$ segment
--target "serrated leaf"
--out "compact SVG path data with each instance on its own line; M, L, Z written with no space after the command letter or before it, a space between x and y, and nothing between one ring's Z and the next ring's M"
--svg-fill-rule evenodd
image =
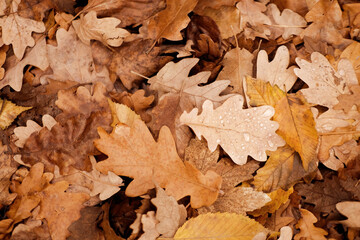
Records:
M0 99L1 112L0 113L0 125L1 129L5 129L14 121L17 116L23 112L32 108L33 107L26 107L18 106L10 101L6 100Z
M245 164L249 155L259 161L266 161L267 157L265 150L275 151L278 146L284 145L284 141L275 132L279 125L269 119L276 113L271 106L265 106L248 109L242 109L243 103L243 99L241 95L235 95L224 102L221 106L214 110L212 102L208 100L204 102L202 113L197 116L199 109L195 108L189 113L184 112L180 118L180 123L190 126L194 131L200 140L203 135L207 140L210 151L214 151L219 144L231 158L236 163L240 165Z

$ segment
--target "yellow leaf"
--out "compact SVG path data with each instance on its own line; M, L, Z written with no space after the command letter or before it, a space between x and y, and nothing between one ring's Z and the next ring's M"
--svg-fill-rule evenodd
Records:
M303 239L310 240L326 240L325 236L323 235L327 235L327 233L324 229L315 227L313 223L317 222L317 218L310 212L309 211L304 209L300 209L302 217L298 222L299 223L295 227L300 228L300 232L294 236L295 240Z
M185 223L182 227L178 229L173 239L215 239L232 239L251 240L257 234L261 232L268 233L269 231L260 224L254 220L246 216L241 215L232 213L210 213L201 215L197 217L191 219Z
M279 148L274 152L270 152L270 156L266 163L263 167L258 170L253 182L252 183L258 191L271 192L281 188L286 190L293 185L299 180L308 174L316 169L316 164L312 164L308 171L305 171L301 163L299 156L290 146L286 145L286 146Z
M141 120L140 116L137 114L127 106L123 104L115 103L108 99L108 102L110 107L113 120L112 124L110 125L113 127L120 122L126 125L131 126L136 118Z
M268 194L268 196L272 199L271 201L267 203L261 208L257 210L248 213L256 217L259 216L269 213L273 213L284 203L289 199L290 194L292 194L294 190L292 186L288 191L285 191L281 189L279 189Z
M247 84L247 93L251 100L250 104L255 106L264 105L272 105L275 109L275 114L273 119L279 123L279 128L277 132L292 148L300 154L305 171L309 169L309 164L317 161L316 156L316 149L318 141L318 135L315 126L315 122L309 104L305 99L301 93L292 94L288 94L282 91L276 86L273 87L268 83L248 77L246 80Z
M7 100L0 99L0 104L2 111L1 109L0 118L0 126L3 130L7 128L15 119L18 115L27 110L33 108L31 107L26 107L18 106L15 104Z

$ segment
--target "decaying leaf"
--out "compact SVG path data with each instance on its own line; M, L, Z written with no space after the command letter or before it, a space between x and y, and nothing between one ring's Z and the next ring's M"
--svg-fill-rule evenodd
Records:
M316 217L309 211L305 209L300 209L302 217L296 226L300 229L300 232L294 236L294 239L297 240L304 238L311 240L326 240L326 239L325 235L329 234L323 229L314 226L313 224L317 222L318 221Z
M109 136L104 129L99 128L100 139L95 141L96 147L108 156L108 159L102 161L97 164L97 168L100 172L105 173L110 170L119 175L130 177L134 179L129 185L126 190L127 196L139 196L146 193L147 190L154 188L153 178L161 187L166 188L166 193L178 199L188 195L191 195L191 204L194 208L198 208L202 206L210 205L216 200L221 182L221 177L212 171L208 171L206 175L201 174L193 165L187 162L182 162L176 152L175 144L169 129L164 126L160 131L158 141L155 141L144 123L140 120L135 120L131 127L123 126L117 126Z
M174 239L195 238L203 238L211 239L222 238L235 239L252 240L254 236L260 232L264 232L265 234L269 231L254 220L242 215L231 213L209 213L203 214L195 218L189 220L180 228L179 228L174 237ZM199 226L203 226L200 229Z
M5 145L0 144L0 204L6 206L10 205L17 195L16 193L10 193L9 191L10 183L11 185L10 179L14 172L17 170L14 163L13 163L11 155L7 154L7 146Z
M204 136L207 141L210 151L214 151L219 144L235 163L241 165L247 163L247 157L250 156L259 161L266 161L267 157L265 150L275 151L277 147L284 145L284 141L275 132L279 125L269 120L275 113L274 109L270 106L265 106L248 109L242 109L243 103L242 96L236 95L226 100L220 107L214 110L212 101L206 100L202 108L202 112L199 116L197 107L189 113L184 112L180 118L181 123L190 126L195 132L199 139Z
M286 46L280 46L277 51L273 61L269 62L268 57L266 51L262 50L259 53L257 59L257 71L256 75L257 79L260 79L270 83L272 86L277 85L281 90L285 91L289 91L295 82L297 78L293 71L295 67L293 66L289 68L288 67L290 59L289 52Z
M80 15L80 19L72 22L73 28L74 26L75 31L82 42L90 46L90 40L97 40L103 43L103 44L115 47L119 47L122 43L124 38L131 34L124 29L116 27L121 21L116 18L106 18L98 19L95 11L91 11L84 15Z

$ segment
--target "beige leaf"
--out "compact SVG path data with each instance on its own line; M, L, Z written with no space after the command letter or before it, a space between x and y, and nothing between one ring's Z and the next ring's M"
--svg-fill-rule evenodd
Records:
M21 149L24 145L26 141L30 136L33 132L38 132L44 127L48 128L50 130L57 123L55 119L51 116L47 114L45 114L42 118L43 126L43 127L42 127L35 122L29 119L26 123L26 127L22 126L14 128L14 134L17 138L16 142L15 140L15 145Z
M123 43L123 39L131 34L123 28L117 28L121 21L119 19L111 17L106 18L98 19L95 11L89 11L85 16L80 14L80 19L72 22L72 24L78 36L83 43L90 45L90 40L97 40L103 43L103 44L115 47L119 47Z
M300 68L295 68L294 70L295 74L309 86L309 88L301 90L308 102L314 104L322 105L330 108L334 106L338 103L337 97L343 94L350 94L349 85L353 85L358 84L357 78L351 63L349 60L345 59L340 60L337 67L337 71L333 68L327 59L321 54L317 52L313 52L311 55L311 63L299 58L295 59Z
M157 185L156 188L156 198L154 198L150 201L157 207L156 215L156 219L159 221L156 225L156 229L158 233L162 235L162 237L173 237L177 229L185 222L187 215L186 209L184 205L179 205L174 197L168 196L162 188Z
M225 66L219 74L217 79L227 79L231 81L231 85L234 87L233 92L240 93L238 94L243 94L243 80L246 75L252 76L253 66L252 62L254 57L249 51L244 48L242 49L238 48L234 48L225 54L222 64Z
M123 104L116 103L112 102L110 99L108 100L112 115L113 119L113 123L110 125L113 127L118 123L127 124L125 125L131 126L133 123L135 119L141 119L139 115L137 114L127 106Z
M237 187L227 191L215 201L213 205L199 209L200 213L212 212L216 213L217 212L225 212L241 214L246 215L246 212L251 211L258 209L262 207L267 203L271 201L271 198L265 193L257 191L250 187Z
M317 222L317 218L309 211L304 209L300 209L302 217L298 222L299 223L295 227L300 228L300 232L294 236L294 240L304 239L304 238L308 240L326 240L325 236L323 235L327 235L327 233L324 229L320 228L314 226L314 223Z
M31 50L31 51L26 54L25 58L18 62L13 66L6 70L5 76L0 82L0 89L8 85L16 91L20 91L22 86L23 78L23 73L25 66L30 65L35 66L41 69L41 70L45 70L49 65L46 46L46 40L42 39L37 42L35 46Z
M191 127L199 138L203 135L208 142L209 151L214 151L219 144L237 165L246 164L248 155L252 156L255 160L262 161L266 161L267 157L265 150L275 151L277 147L285 144L284 140L274 132L280 127L277 122L268 120L274 115L275 111L273 107L269 106L264 106L248 109L242 109L243 103L243 99L241 95L236 95L226 100L223 105L214 110L212 102L208 100L204 101L202 113L197 116L199 109L195 108L189 113L184 112L180 118L180 122Z
M0 19L0 25L2 28L2 39L4 43L8 45L12 44L15 56L19 59L22 59L24 53L27 46L33 47L35 44L35 40L31 37L32 32L41 33L45 31L45 26L43 22L39 22L34 20L21 17L16 13L18 9L18 5L22 0L14 0L11 4L10 14Z
M71 26L67 32L64 28L57 29L56 37L58 45L54 46L48 44L47 48L50 66L53 71L53 75L45 75L40 78L41 83L45 85L47 77L61 81L71 80L79 83L102 82L109 88L111 88L112 84L109 78L109 74L106 68L103 68L102 72L96 72L92 56L91 47L81 42L76 36L74 29Z
M156 240L159 235L161 235L157 232L156 227L156 225L158 222L155 217L155 212L153 211L149 211L146 215L142 215L141 220L141 222L143 226L143 230L144 232L139 239L140 240Z
M360 228L360 202L352 201L346 201L344 202L340 202L336 204L336 209L342 214L344 215L349 219L345 220L339 222L346 226L352 228Z
M282 36L285 40L289 39L292 35L298 36L304 30L303 28L307 26L307 22L306 21L302 16L295 12L289 9L284 9L281 14L278 8L275 4L272 3L267 6L267 14L273 18L275 24L272 24L272 27L279 28L282 32Z
M257 60L257 73L256 75L257 79L260 79L270 83L272 86L277 85L282 91L286 90L286 92L291 89L297 78L294 72L294 66L289 68L288 67L290 59L289 52L286 46L280 46L278 49L274 58L270 63L267 54L265 50L261 50L258 55Z

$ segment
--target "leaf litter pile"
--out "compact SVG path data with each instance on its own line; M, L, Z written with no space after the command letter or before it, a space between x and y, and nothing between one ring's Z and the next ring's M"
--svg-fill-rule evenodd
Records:
M0 0L0 107L1 147L0 158L0 239L24 240L127 239L240 239L257 240L274 239L287 240L360 239L360 4L355 0L217 0L77 0Z

